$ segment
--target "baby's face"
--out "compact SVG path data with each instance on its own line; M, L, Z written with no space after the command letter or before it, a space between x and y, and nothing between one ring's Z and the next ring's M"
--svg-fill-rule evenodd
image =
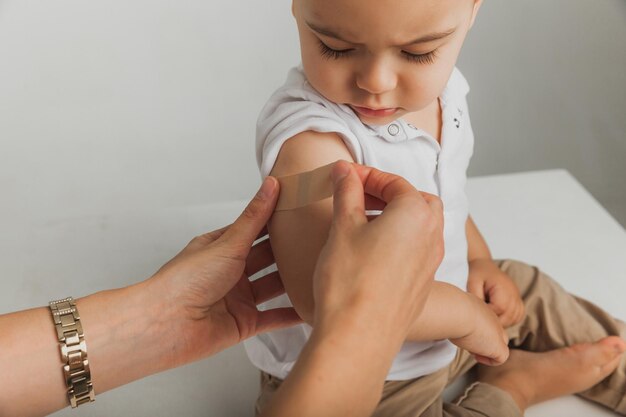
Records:
M308 80L313 87L330 101L350 106L363 122L370 124L387 124L406 114L422 110L438 98L450 77L466 35L472 25L481 0L293 0L293 12L297 22L300 38L303 67Z

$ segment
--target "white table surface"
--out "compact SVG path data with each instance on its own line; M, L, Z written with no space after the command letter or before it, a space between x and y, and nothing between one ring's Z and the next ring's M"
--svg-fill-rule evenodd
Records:
M177 207L122 213L86 213L80 216L26 211L0 223L0 264L3 270L0 285L0 313L46 304L51 299L72 295L77 297L103 289L131 284L148 276L186 244L191 237L231 222L243 206L244 201L188 207ZM491 247L495 257L515 258L540 266L569 290L601 305L617 317L626 318L626 305L623 301L626 288L626 232L567 172L556 170L484 177L470 179L468 187L472 215ZM229 417L250 416L258 388L258 373L249 363L240 345L207 360L147 378L111 392L99 394L96 403L76 411L64 410L53 416L212 416ZM612 415L575 397L566 397L531 408L526 414L531 417L582 417Z

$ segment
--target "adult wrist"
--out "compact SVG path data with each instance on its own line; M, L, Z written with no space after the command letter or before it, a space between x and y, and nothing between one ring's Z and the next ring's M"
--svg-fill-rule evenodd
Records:
M172 359L171 348L172 338L167 337L167 324L170 320L159 312L159 306L164 302L155 296L145 282L128 287L100 292L77 300L76 304L80 312L83 327L89 347L92 381L97 392L103 392L171 367Z
M95 401L95 393L92 383L87 348L81 323L80 314L72 297L68 297L64 299L50 301L49 306L57 335L63 364L62 369L67 391L67 398L72 408L76 408L81 405Z
M327 314L317 318L314 324L312 336L319 340L329 340L348 348L353 346L358 349L364 346L370 346L378 351L388 350L395 355L406 337L407 327L398 328L398 321L377 312L370 305L366 308L353 308L349 306L334 314Z
M350 326L346 323L335 323L337 324L314 327L307 344L313 356L323 358L329 361L345 361L347 357L357 365L364 361L368 361L375 357L386 373L399 349L404 338L389 338L376 331L365 331L354 326Z

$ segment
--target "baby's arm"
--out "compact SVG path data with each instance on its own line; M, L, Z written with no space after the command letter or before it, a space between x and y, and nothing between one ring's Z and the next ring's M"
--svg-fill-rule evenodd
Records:
M435 281L433 285L424 309L409 331L407 339L414 341L422 341L448 339L453 343L475 355L478 361L488 365L501 364L508 358L507 337L495 314L490 310L484 302L475 296L447 283Z
M467 290L486 302L491 309L497 314L503 327L508 327L519 322L524 318L525 310L518 288L511 278L499 268L493 260L488 245L470 216L466 222L466 233L468 245L468 256L469 272Z
M268 227L272 249L287 293L294 307L304 321L312 325L314 309L312 279L318 257L327 239L332 220L332 199L329 198L294 210L275 212ZM270 175L280 177L309 171L341 159L354 162L353 158L339 136L333 133L321 133L306 131L295 136L283 144Z
M272 249L286 290L296 310L305 321L312 325L314 308L312 278L318 256L327 239L332 219L332 199L326 199L295 210L275 212L269 226ZM499 362L505 355L506 347L502 342L501 329L494 316L479 300L448 284L434 282L432 294L409 339L422 341L452 338L454 342L478 355L489 356ZM341 159L353 161L352 157L341 139L334 133L303 132L286 142L282 147L271 174L278 177L309 171ZM480 335L482 344L474 342Z

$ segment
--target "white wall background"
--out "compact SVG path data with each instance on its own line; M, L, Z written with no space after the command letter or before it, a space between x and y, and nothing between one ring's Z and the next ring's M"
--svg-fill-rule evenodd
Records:
M145 278L195 234L229 222L233 207L224 204L203 217L208 203L249 198L259 183L253 148L256 115L270 93L283 81L287 69L298 62L297 39L289 8L290 0L241 1L91 0L0 0L0 260L0 314L71 294L78 297L99 289L121 286ZM532 0L509 2L487 0L459 64L472 86L470 102L478 146L470 173L476 175L548 168L568 168L622 223L626 224L626 6L625 0ZM240 401L213 376L234 361L244 361L241 351L226 351L222 356L176 372L206 375L207 384L196 384L194 377L177 383L181 403L187 394L227 409L249 410L249 403ZM136 383L149 393L175 373L171 372ZM241 378L239 388L251 394L256 388L256 380ZM104 395L126 397L134 405L134 391L118 390ZM159 402L147 406L154 394L136 406L159 411ZM112 407L116 401L99 401L99 407Z
M290 0L232 2L224 0L198 1L133 0L85 1L0 0L0 218L22 215L67 215L180 205L250 197L258 183L253 147L255 117L270 92L283 81L287 69L299 61L296 33L290 14ZM569 169L622 223L626 223L626 166L623 162L626 150L626 1L622 0L535 0L520 2L487 1L459 64L473 87L470 98L477 141L476 153L470 173L474 175L559 167Z
M142 207L178 205L247 197L259 183L253 153L254 121L265 99L284 77L285 71L298 57L287 1L256 2L202 1L53 1L17 0L0 2L0 171L3 212L19 210L80 213Z
M550 168L566 168L625 226L626 218L626 0L567 0L493 1L487 0L462 54L459 65L473 86L469 98L473 124L477 139L474 158L469 173L477 175Z

